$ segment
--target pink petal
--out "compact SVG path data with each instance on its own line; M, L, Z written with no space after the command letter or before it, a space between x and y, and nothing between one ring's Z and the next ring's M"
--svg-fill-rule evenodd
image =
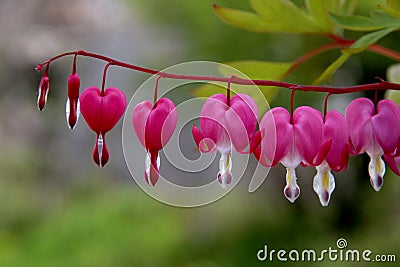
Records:
M223 151L231 151L231 142L228 135L226 128L226 124L225 113L229 108L226 104L226 96L222 94L216 94L207 99L207 100L203 106L200 115L200 124L202 131L204 137L211 139L215 143L218 150Z
M314 166L316 165L316 157L318 154L322 144L323 132L323 123L322 116L321 112L317 110L307 106L303 106L296 109L293 114L293 119L295 144L302 159L308 164Z
M377 141L382 148L385 154L390 154L394 155L397 149L400 139L400 109L398 105L394 102L390 100L385 99L380 101L377 106L377 113L372 119L372 124L375 136Z
M349 136L347 124L345 119L343 115L338 111L332 110L327 113L325 117L324 132L324 141L331 139L332 143L331 147L325 159L328 163L329 167L335 171L341 171L346 170L349 156L349 149L348 140Z
M120 90L116 88L107 88L104 93L103 101L102 106L101 120L102 124L102 132L107 132L111 130L117 123L120 119L124 113L126 108L126 98L124 93Z
M272 162L271 166L275 166L278 163L285 157L293 154L294 142L293 125L290 124L290 114L286 109L279 107L270 110L266 113L261 121L260 125L260 129L266 132L261 143L261 152L265 156L268 161Z
M96 87L89 87L83 91L80 97L81 108L81 112L89 127L98 134L100 133L101 123L101 112L102 98L100 95L100 89Z
M100 90L96 87L89 87L83 91L80 97L81 112L86 121L91 129L97 133L105 133L112 129L119 120L123 114L125 110L126 106L126 99L124 93L120 90L116 88L109 88L105 90L104 95L101 95Z
M251 137L250 144L250 151L248 152L252 153L256 148L260 146L262 140L264 135L265 135L265 129L263 129L261 130L256 132L252 138Z
M356 154L364 153L366 149L372 146L374 142L373 128L372 127L371 120L374 113L374 105L370 99L364 98L359 98L352 101L347 108L346 113L346 121L348 126L349 134L351 140L352 148Z
M267 162L267 158L266 158L264 153L262 153L261 146L257 146L259 147L254 148L253 153L255 157L263 166L267 167L271 167L272 165Z
M176 126L177 120L177 114L175 106L173 102L169 99L165 98L160 98L150 112L147 119L145 127L145 144L147 149L151 151L157 151L161 149L168 142L174 131Z
M239 94L232 97L230 104L230 108L226 111L225 116L226 127L231 141L235 148L239 153L250 153L249 145L250 141L254 134L257 126L257 119L258 109L254 100L250 96L243 94ZM247 147L247 151L244 151L246 147Z
M196 144L200 151L204 153L210 152L214 150L215 148L215 144L212 140L208 138L204 138L201 132L197 127L198 126L194 125L192 127L192 134Z
M385 154L384 156L384 160L388 165L393 172L397 175L400 176L400 157L393 157L389 155Z
M330 138L328 139L323 141L320 147L320 149L317 156L314 159L312 163L312 165L304 164L307 166L319 166L325 159L331 148L332 144L332 139Z
M141 144L145 147L145 127L148 117L153 105L150 101L147 100L142 102L135 106L132 113L132 123L136 134Z

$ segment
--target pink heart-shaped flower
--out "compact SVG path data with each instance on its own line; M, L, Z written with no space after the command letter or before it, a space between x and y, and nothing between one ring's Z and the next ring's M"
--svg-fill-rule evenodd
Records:
M116 88L109 88L102 92L96 87L89 87L83 91L80 97L80 105L81 113L91 129L97 134L97 142L96 142L93 154L93 158L97 165L104 166L108 160L108 152L105 141L105 134L112 129L123 115L126 107L126 98L123 92Z
M149 101L140 102L133 110L132 115L132 121L133 127L138 138L142 145L146 148L147 152L145 163L146 163L145 174L145 179L149 185L154 185L157 183L159 176L159 162L158 151L161 150L171 137L175 129L177 121L177 112L174 104L169 98L160 98L154 105Z

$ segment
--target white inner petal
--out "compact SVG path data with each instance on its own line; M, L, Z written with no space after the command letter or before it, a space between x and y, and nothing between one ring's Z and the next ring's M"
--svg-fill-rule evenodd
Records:
M104 141L103 140L102 134L101 133L98 137L97 144L98 148L98 152L99 162L101 166L102 164L102 157Z
M232 166L231 152L230 151L227 153L221 153L221 156L219 164L219 171L217 176L218 180L222 187L222 188L226 188L231 182L232 178L232 172L231 174Z
M317 173L314 178L313 183L313 188L319 197L320 202L323 206L327 206L329 203L332 194L335 188L335 180L327 163L325 160L322 164L316 167L317 171Z
M299 197L300 193L300 189L297 183L297 179L295 169L293 168L286 168L286 185L284 189L284 194L288 200L292 203Z
M382 156L370 156L371 159L368 168L370 179L371 184L376 191L379 191L383 185L383 179L385 172L385 164L381 157Z

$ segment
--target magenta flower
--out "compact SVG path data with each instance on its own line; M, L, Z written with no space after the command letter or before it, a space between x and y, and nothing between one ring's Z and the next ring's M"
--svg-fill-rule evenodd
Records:
M71 74L68 79L68 96L66 104L66 115L67 123L72 130L75 126L79 118L80 112L79 92L80 86L80 79L77 73L73 74Z
M297 179L295 170L302 162L307 165L316 166L321 164L322 160L326 157L331 145L331 141L324 142L323 135L323 124L322 115L319 111L307 106L303 106L296 109L293 114L292 121L289 113L286 109L279 107L269 110L264 116L260 124L260 129L264 129L264 136L259 147L254 152L255 155L264 166L274 166L280 162L286 167L286 185L284 189L284 194L289 201L293 203L297 199L300 194L300 189L297 183Z
M201 110L200 117L200 123L201 131L197 126L193 125L192 132L194 139L200 151L205 153L216 150L221 154L219 166L219 171L217 178L223 189L231 182L232 178L231 171L232 167L231 152L232 144L239 153L251 153L255 143L260 141L260 134L255 134L257 123L258 108L254 100L249 96L245 94L238 94L233 96L230 100L229 107L226 96L222 94L216 94L207 99Z
M82 114L91 129L96 132L97 138L92 156L94 161L98 166L103 167L108 161L109 155L105 140L105 134L113 128L124 113L126 106L126 99L124 93L120 90L116 88L108 88L103 93L96 87L89 87L83 91L80 97L81 109Z
M153 186L157 183L159 176L159 172L160 162L158 152L160 150L164 147L171 137L175 129L177 121L177 112L174 104L170 99L164 98L160 98L154 105L149 101L140 102L133 110L132 115L132 121L133 127L140 142L146 149L147 152L145 160L145 178L147 183Z
M385 154L385 158L390 162L389 166L393 169L395 166L390 158L398 156L399 152L400 138L400 109L397 104L390 100L381 100L377 105L376 110L373 102L366 98L358 98L351 102L346 111L346 119L349 129L351 145L351 152L354 154L361 154L365 152L369 155L371 159L369 165L369 172L371 184L376 191L380 190L383 184L383 177L385 173L385 164L381 157Z
M348 128L344 116L337 111L333 110L328 112L325 117L323 143L331 141L331 145L330 149L322 163L317 166L316 165L317 173L314 178L313 185L314 191L318 194L320 202L323 206L327 206L329 203L331 195L335 188L335 182L334 177L331 172L332 168L335 172L346 170L349 156L348 138L349 138Z

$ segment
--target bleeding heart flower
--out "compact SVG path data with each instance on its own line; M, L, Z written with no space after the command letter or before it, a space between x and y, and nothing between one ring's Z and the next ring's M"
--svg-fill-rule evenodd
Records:
M160 150L164 147L171 137L175 129L177 121L177 112L174 104L170 99L164 98L160 98L154 105L149 101L140 102L133 110L132 115L132 121L133 127L140 142L145 147L147 152L145 160L145 178L147 183L154 186L157 182L159 177L159 172L160 162L158 152Z
M398 156L400 151L399 147L400 143L400 109L397 104L390 100L380 100L376 108L372 101L366 98L359 98L352 101L348 107L346 113L346 119L349 129L351 145L351 152L354 154L361 154L365 152L370 156L371 160L369 164L369 171L371 184L376 191L380 190L383 184L383 177L385 173L385 164L381 158L385 153L385 158L390 162L389 166L393 169L393 161L389 158Z
M93 153L93 159L98 166L103 167L108 161L109 155L105 140L105 134L113 128L124 113L126 106L126 99L124 93L120 90L116 88L107 88L103 93L96 87L89 87L83 91L80 97L81 109L82 114L91 129L97 133L97 139Z
M67 122L70 128L74 129L79 118L80 112L79 92L80 86L80 79L77 73L76 73L69 75L68 82L68 96L66 104L66 116Z
M349 156L349 151L348 140L349 136L348 129L344 116L337 111L333 110L328 112L325 117L323 143L327 142L331 140L331 147L324 160L316 167L317 173L314 178L313 185L314 191L318 194L320 202L323 206L327 206L329 203L331 195L335 188L335 182L334 177L331 172L331 168L336 172L346 170Z
M219 172L217 176L218 180L222 187L226 187L231 182L232 178L231 170L232 166L231 156L232 144L239 153L251 153L253 148L257 146L261 140L261 133L255 134L257 123L258 108L254 100L249 96L245 94L238 94L233 96L230 100L230 106L227 105L227 97L222 94L217 94L210 97L203 106L200 115L200 125L202 132L193 124L192 132L194 139L201 152L209 152L217 149L221 154L219 168Z
M38 94L37 103L39 110L42 111L45 106L46 102L47 102L47 98L49 90L49 82L50 82L49 78L46 73L41 79L38 90Z
M292 203L297 199L300 194L300 189L298 185L295 170L302 161L305 165L315 166L319 165L326 156L331 146L331 141L323 141L323 124L322 115L319 111L307 106L298 107L294 112L292 120L289 113L286 109L279 107L269 110L264 116L260 124L260 129L264 130L264 135L260 146L255 149L254 153L257 159L265 166L274 166L280 162L286 167L286 185L284 189L284 193L287 199Z

